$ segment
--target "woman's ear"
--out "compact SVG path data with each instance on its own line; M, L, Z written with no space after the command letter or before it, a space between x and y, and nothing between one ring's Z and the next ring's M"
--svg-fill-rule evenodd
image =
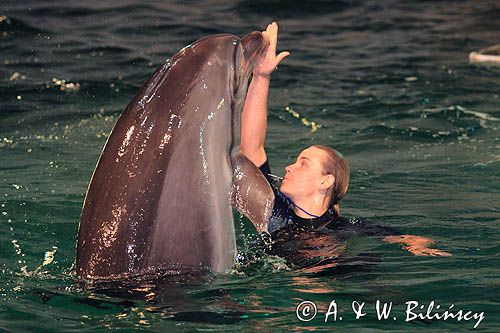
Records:
M331 174L329 174L324 176L323 177L320 185L321 187L321 189L325 190L329 188L333 185L335 181L335 177Z

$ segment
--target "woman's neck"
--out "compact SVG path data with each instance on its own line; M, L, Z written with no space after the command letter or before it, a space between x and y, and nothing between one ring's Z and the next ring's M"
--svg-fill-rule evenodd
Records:
M306 198L298 198L292 199L294 204L294 211L297 216L304 218L313 218L316 216L318 217L324 214L328 209L328 202L327 198L323 195L317 195L317 196Z

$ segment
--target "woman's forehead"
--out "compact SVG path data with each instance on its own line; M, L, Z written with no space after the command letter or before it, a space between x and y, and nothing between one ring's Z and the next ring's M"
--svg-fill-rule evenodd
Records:
M299 153L298 159L307 159L313 162L322 163L322 161L324 153L322 150L318 148L313 146L303 150L300 154Z

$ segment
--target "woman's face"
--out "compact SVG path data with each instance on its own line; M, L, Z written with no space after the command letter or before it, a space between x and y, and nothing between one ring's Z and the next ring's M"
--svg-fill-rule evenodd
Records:
M299 198L306 198L318 193L318 192L325 188L325 178L327 176L323 174L323 160L326 154L322 149L312 146L302 151L295 162L285 168L286 172L280 188L280 191L295 201Z

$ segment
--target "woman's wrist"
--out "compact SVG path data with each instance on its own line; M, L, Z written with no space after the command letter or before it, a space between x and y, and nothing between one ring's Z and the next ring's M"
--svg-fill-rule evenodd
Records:
M253 73L253 79L261 81L270 81L271 74L255 73Z

